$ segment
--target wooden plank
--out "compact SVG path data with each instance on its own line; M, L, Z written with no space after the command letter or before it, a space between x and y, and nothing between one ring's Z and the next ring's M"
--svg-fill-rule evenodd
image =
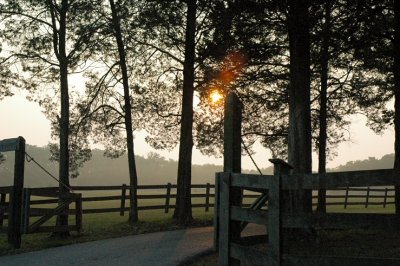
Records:
M270 265L271 261L266 252L262 252L251 247L247 246L243 246L235 243L231 243L230 246L231 252L231 256L241 261L241 262L245 262L248 263L244 265Z
M78 195L80 196L76 198L75 203L75 216L76 226L76 230L80 235L80 233L82 229L83 211L82 206L82 198L81 194Z
M167 188L167 187L166 183L165 185L140 185L139 184L138 189L163 189L163 190ZM176 184L171 184L171 188L177 188Z
M266 190L270 188L270 181L272 177L273 176L260 175L250 174L246 174L232 173L231 186L236 187L247 189L256 189L260 190L261 189Z
M122 200L122 196L118 195L114 195L116 196L103 196L97 197L99 196L91 197L83 197L82 200L84 202L90 202L105 201L118 200Z
M205 189L207 188L207 184L193 184L192 183L191 188L200 188ZM210 188L214 188L215 187L214 185L210 185Z
M231 206L230 209L230 218L233 220L249 223L253 223L267 225L268 223L268 212L266 211L259 210L255 210L248 208L242 208L238 206Z
M122 189L122 185L118 185L120 186L71 186L72 190L77 191L86 191L103 190L120 190Z
M52 217L59 214L68 207L72 200L67 200L59 205L50 212L39 219L32 224L29 228L29 232L34 232L44 223Z
M0 187L0 193L8 194L12 192L13 186L2 186L4 187Z
M311 227L323 229L369 229L400 230L400 219L393 214L374 214L344 213L328 213L324 214L316 213L310 214L305 213L291 216L292 215L285 214L282 218L282 226L286 228L311 228Z
M167 213L168 213L170 205L171 188L171 183L168 183L167 186L166 193L165 208L164 212Z
M120 200L121 198L120 216L124 216L125 210L124 212L125 208L126 196L127 188L126 184L123 184L122 187L121 195Z
M58 191L50 190L46 190L42 189L44 190L31 190L30 194L32 195L30 196L50 197L57 198L61 195L60 194ZM67 192L62 194L61 197L66 198L67 198L71 197L70 193Z
M1 192L0 197L0 227L4 226L3 225L4 218L4 214L6 211L6 207L8 210L8 203L6 206L6 193Z
M381 170L355 171L343 172L339 172L320 174L304 174L282 175L282 189L317 189L321 188L326 189L332 189L340 187L355 187L378 186L385 186L400 185L400 178L397 177L392 169L385 169Z
M358 257L343 257L323 256L325 257L319 256L302 256L284 255L283 260L285 265L335 265L346 266L346 265L350 266L357 265L361 266L368 265L384 266L400 265L400 259L394 258L390 258Z
M29 211L29 217L34 217L46 215L52 212L53 210L53 208L30 208ZM66 215L70 214L74 214L75 212L76 211L72 209L70 210L66 210L61 212L61 214Z
M83 209L83 214L88 214L101 213L119 212L118 213L121 211L121 208L105 208L101 209ZM126 206L125 211L129 211L129 208L127 207Z
M58 200L56 199L48 199L44 200L32 200L30 201L30 205L38 205L49 204L53 204L58 203Z
M206 186L205 204L206 205L205 210L207 212L209 211L210 195L210 183L207 183Z
M25 188L24 191L24 201L23 216L23 220L22 229L24 233L26 233L28 232L30 217L30 198L31 198L30 194L30 190L29 188Z
M137 195L138 199L166 199L166 194L155 194L153 195ZM176 198L176 194L170 194L169 198Z

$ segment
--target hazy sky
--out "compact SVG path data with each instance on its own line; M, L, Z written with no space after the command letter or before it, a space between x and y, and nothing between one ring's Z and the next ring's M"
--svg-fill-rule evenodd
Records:
M40 146L46 145L50 139L50 124L41 111L40 107L35 103L27 101L24 96L18 94L15 96L7 98L0 102L1 125L0 128L0 139L11 138L19 136L23 136L29 144ZM366 120L361 116L354 116L351 131L352 142L343 143L339 147L338 152L338 156L328 163L328 167L335 167L348 161L365 159L369 157L375 157L379 158L386 154L394 152L393 144L394 140L394 131L390 129L380 136L373 133L371 130L364 126ZM172 152L155 150L148 146L144 140L145 132L140 132L135 134L135 152L137 155L146 156L150 151L154 151L167 158L178 159L178 149L176 148ZM254 158L259 167L265 167L270 166L268 160L270 156L269 152L259 144L255 150ZM222 164L222 158L205 157L198 151L194 149L193 158L193 164L202 164L207 163ZM243 168L250 169L255 169L254 165L246 155L242 160ZM317 157L313 156L313 170L317 170L316 163Z

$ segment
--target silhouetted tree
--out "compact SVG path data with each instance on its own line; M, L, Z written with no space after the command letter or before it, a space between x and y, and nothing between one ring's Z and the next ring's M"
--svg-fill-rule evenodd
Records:
M137 202L137 188L138 182L134 152L133 130L132 127L132 111L130 93L129 83L129 79L126 60L126 53L121 30L120 21L118 10L116 5L113 0L109 0L111 9L114 33L116 39L118 50L119 59L119 63L121 71L124 95L124 119L126 134L126 143L128 154L128 162L130 182L130 203L129 222L134 223L138 221Z
M396 173L400 173L400 1L393 0L394 20L393 26L394 30L393 47L393 67L394 85L393 89L394 93L394 98L395 102L394 107L394 119L395 137L395 141L394 145L395 153L394 168ZM396 214L400 214L400 186L395 186L395 208Z
M94 1L74 1L64 0L57 2L51 0L29 1L8 1L0 6L0 13L5 27L1 28L2 40L9 48L7 62L11 62L16 66L20 67L25 74L18 75L24 81L24 85L32 94L37 93L40 87L47 86L53 89L56 83L59 87L53 91L53 95L43 99L36 95L40 104L48 105L54 98L60 97L60 113L55 115L59 134L59 167L60 191L65 192L69 183L70 149L69 145L70 121L70 95L68 79L68 75L87 61L91 51L96 50L95 44L91 42L91 38L95 32L98 17L92 13ZM59 215L58 224L67 225L69 220L67 215ZM58 113L55 109L51 114Z
M293 173L311 173L312 169L312 162L311 155L312 151L311 134L311 114L310 91L310 57L309 18L308 9L310 5L309 0L296 1L298 0L290 0L288 3L288 27L290 54L290 74L289 97L289 124L288 147L288 161L294 168ZM308 212L312 210L312 198L311 191L305 191L303 192L296 192L291 204L293 204L297 210Z

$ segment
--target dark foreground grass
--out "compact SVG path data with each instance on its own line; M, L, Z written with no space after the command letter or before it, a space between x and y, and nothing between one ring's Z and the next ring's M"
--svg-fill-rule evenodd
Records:
M17 250L12 249L7 242L7 238L6 234L0 234L0 255L8 255L54 247L110 238L121 237L131 235L163 231L182 229L186 227L178 225L172 218L172 214L165 214L161 211L146 211L139 214L140 221L134 225L129 225L127 222L128 216L121 216L117 213L103 214L88 214L83 216L83 230L80 236L73 233L68 238L64 239L52 236L50 233L42 233L23 235L21 248ZM212 224L212 211L207 213L200 211L193 212L194 222L188 227L208 226ZM54 220L49 222L54 224ZM70 223L73 223L72 218Z

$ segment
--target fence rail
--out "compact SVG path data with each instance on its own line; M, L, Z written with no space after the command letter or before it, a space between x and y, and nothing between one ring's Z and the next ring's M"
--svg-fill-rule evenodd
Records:
M394 204L394 188L356 187L343 187L329 190L333 193L337 193L342 192L342 194L335 194L327 195L327 206L334 206L346 208L350 206L362 206L366 208L370 206L381 206L385 208L389 205ZM118 207L106 208L83 208L83 214L119 212L122 217L129 208L126 204L129 200L129 186L124 184L116 186L72 186L73 192L90 192L99 191L104 192L121 191L120 195L82 196L82 203L96 202L119 201L120 203ZM138 192L152 191L152 194L140 194L137 196L139 203L138 210L162 210L166 213L175 208L173 199L176 199L176 194L172 191L177 188L176 184L169 183L164 185L142 185L138 186ZM58 187L42 187L40 188L27 188L30 193L36 197L32 197L29 203L29 215L32 217L44 215L51 210L48 208L40 208L36 206L48 204L54 204L58 203L57 197L50 199L43 199L38 197L51 195L57 196ZM214 207L215 189L215 185L209 183L205 184L193 184L191 189L204 190L201 194L197 191L191 195L193 199L199 199L205 203L196 203L192 204L192 208L203 208L207 212ZM12 187L0 187L0 226L4 225L2 220L7 219L8 215L9 197ZM259 198L259 194L248 194L244 193L244 207L250 206L246 200ZM163 204L151 205L145 205L139 201L154 200L164 200ZM317 195L313 195L314 206L316 206ZM68 214L74 214L74 210L69 210ZM159 194L154 192L159 190Z

